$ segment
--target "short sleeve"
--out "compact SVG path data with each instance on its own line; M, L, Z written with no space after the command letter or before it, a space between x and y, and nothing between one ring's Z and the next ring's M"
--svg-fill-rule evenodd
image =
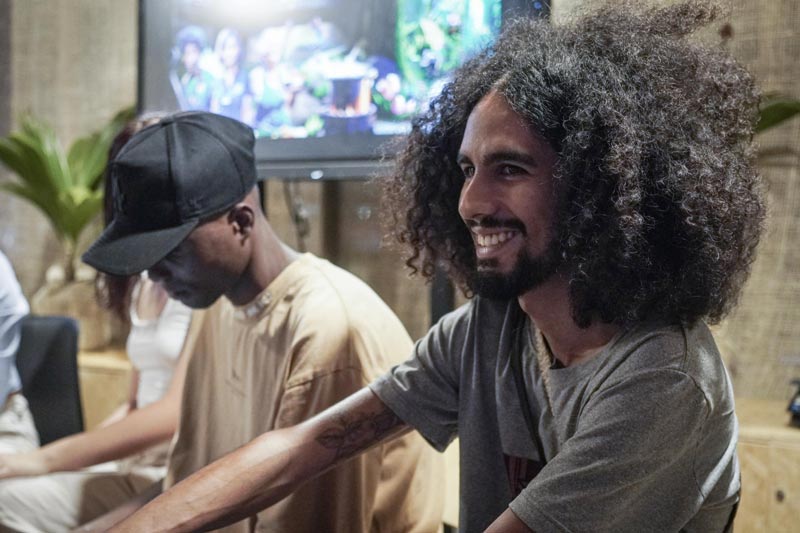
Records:
M459 391L461 360L465 347L462 340L468 337L470 304L445 316L416 344L411 358L393 369L370 384L371 390L403 421L416 429L439 451L444 451L458 433Z
M0 358L9 358L15 355L19 342L21 325L20 321L29 311L29 307L23 295L21 288L10 263L4 255L0 252Z
M4 255L0 252L0 407L4 403L8 394L21 386L15 363L15 357L20 344L21 334L22 318L29 313L29 307L10 263Z

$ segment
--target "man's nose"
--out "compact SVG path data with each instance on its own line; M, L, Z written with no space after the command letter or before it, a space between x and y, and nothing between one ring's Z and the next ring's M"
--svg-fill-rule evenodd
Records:
M459 200L459 213L464 220L478 220L487 216L493 215L496 209L496 200L495 195L492 189L490 180L484 175L477 171L470 180L466 180L462 188Z

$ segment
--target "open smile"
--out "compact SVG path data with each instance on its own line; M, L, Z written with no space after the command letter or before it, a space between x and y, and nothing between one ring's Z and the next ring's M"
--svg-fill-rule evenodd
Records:
M476 248L476 255L479 260L492 258L499 254L504 248L520 234L518 230L488 231L484 230L479 233L475 231L472 232Z

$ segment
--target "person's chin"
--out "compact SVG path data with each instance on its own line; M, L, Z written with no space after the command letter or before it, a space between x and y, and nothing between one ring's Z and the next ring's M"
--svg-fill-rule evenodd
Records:
M176 298L189 308L196 309L204 309L210 307L219 297L219 295L200 294L190 293L179 293Z
M470 282L470 286L474 293L484 298L502 300L514 298L519 295L519 290L515 282L508 273L504 273L495 269L482 269L477 271Z
M515 265L506 265L499 261L495 260L489 261L479 261L476 269L478 275L485 276L496 276L500 277L505 276L509 276L513 273Z

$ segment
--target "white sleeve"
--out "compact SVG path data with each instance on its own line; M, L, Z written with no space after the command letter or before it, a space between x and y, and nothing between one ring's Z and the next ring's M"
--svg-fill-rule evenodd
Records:
M15 357L20 340L21 319L30 312L28 304L22 293L21 288L14 273L12 266L4 255L0 252L0 406L4 403L7 395L10 391L12 375L16 376L15 367Z

